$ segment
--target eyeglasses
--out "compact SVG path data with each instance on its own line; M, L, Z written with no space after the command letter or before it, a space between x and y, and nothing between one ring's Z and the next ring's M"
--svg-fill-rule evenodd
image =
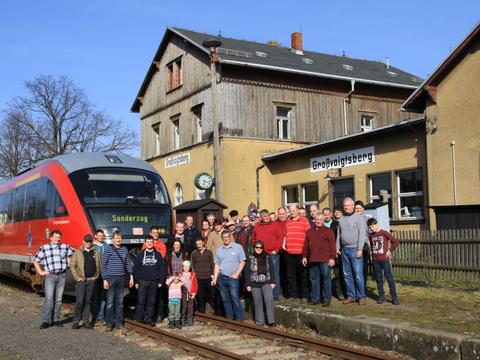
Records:
M257 246L255 246L255 249L263 249L263 247Z

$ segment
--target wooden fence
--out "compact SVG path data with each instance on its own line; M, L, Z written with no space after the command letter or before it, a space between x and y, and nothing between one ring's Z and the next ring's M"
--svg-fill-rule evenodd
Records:
M427 280L456 280L480 283L480 229L462 230L420 231L397 231L393 233L400 241L398 248L393 254L392 263L395 276L401 278L402 276L419 278Z

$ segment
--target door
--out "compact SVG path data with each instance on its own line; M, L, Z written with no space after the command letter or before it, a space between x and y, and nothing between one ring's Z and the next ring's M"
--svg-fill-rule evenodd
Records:
M330 182L331 190L331 203L332 207L338 206L343 207L343 201L346 197L350 197L354 200L354 178L347 178L345 179L333 180Z

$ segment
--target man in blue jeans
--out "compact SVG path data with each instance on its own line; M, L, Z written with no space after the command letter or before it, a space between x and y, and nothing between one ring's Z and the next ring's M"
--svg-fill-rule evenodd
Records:
M344 215L339 221L337 233L336 245L337 251L341 254L344 277L347 290L347 298L343 300L343 304L350 304L356 302L360 305L366 305L366 298L363 271L363 260L362 253L364 245L367 239L366 227L364 218L354 212L354 202L352 198L345 198L343 202L344 211Z
M115 321L115 328L119 330L123 330L123 310L124 288L124 279L125 275L129 274L129 287L133 287L134 283L132 268L129 258L128 250L121 245L122 241L122 235L120 231L114 231L113 236L113 244L106 247L102 261L102 275L104 288L107 290L106 314L106 331L112 331L114 319Z
M45 276L45 296L43 304L43 311L42 315L43 321L39 329L44 329L53 324L61 327L60 316L60 312L62 304L62 299L65 285L66 273L69 263L69 259L73 254L75 250L66 244L61 244L62 233L58 230L53 230L49 237L50 243L42 246L40 248L33 259L33 263L37 273L42 276ZM41 270L40 263L44 264L44 270ZM53 311L53 320L52 317L52 309Z
M215 262L214 277L212 281L212 287L218 283L227 318L242 321L244 316L243 310L241 306L239 295L239 277L245 265L246 257L243 249L241 245L234 242L230 230L223 230L221 235L224 244L217 249L214 261Z
M336 254L336 244L333 231L324 225L325 218L323 214L318 214L314 216L314 227L307 231L306 237L303 248L302 257L302 262L303 266L309 266L310 294L311 305L317 305L321 302L325 308L330 305L332 295L331 284L330 267L334 267ZM320 282L322 285L322 296L320 296Z

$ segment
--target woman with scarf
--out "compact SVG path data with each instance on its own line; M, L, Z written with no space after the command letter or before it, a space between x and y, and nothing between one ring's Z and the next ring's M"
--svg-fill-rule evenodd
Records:
M167 252L167 265L168 275L170 276L177 272L177 273L181 273L183 270L183 261L188 260L187 255L183 249L183 245L179 239L173 240L172 246Z
M272 327L276 326L275 319L275 312L273 298L273 289L275 286L275 273L272 261L269 255L264 250L264 245L261 240L257 240L254 244L254 251L248 256L245 268L245 283L247 291L252 293L254 303L255 315L255 321L256 325L264 325L265 323ZM266 320L265 322L264 305L266 310Z

